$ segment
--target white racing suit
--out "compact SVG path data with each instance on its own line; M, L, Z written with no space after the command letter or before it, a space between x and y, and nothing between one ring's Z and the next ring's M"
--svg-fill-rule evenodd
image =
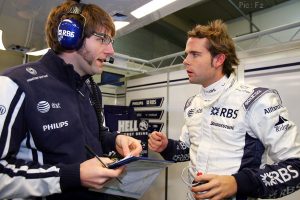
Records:
M179 162L190 160L190 165L196 167L198 171L204 173L224 175L233 175L236 179L238 188L237 195L232 198L238 200L254 198L278 198L289 194L300 188L300 138L294 123L289 120L287 109L283 106L278 93L274 90L266 88L249 86L238 82L233 73L228 79L225 75L221 80L206 88L202 88L199 94L190 98L186 103L184 114L185 121L179 141L169 139L168 147L161 153L165 159ZM267 164L267 154L271 159L273 164Z

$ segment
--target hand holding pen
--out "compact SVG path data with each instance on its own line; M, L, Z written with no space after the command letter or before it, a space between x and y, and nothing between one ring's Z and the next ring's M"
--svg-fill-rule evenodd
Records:
M92 150L90 146L86 145L85 146L85 147L90 154L94 156L95 156L95 157L102 165L103 166L101 167L108 168L107 164L105 164L99 156ZM121 180L118 178L116 178L119 182L120 183L122 184Z
M121 167L116 169L109 169L105 167L104 168L102 164L97 158L97 157L106 165L106 164L111 162L112 161L108 158L103 157L99 157L98 156L88 160L87 160L80 164L80 177L81 185L88 188L99 189L103 188L103 187L107 181L111 180L113 178L117 178L123 172L124 168L125 167Z

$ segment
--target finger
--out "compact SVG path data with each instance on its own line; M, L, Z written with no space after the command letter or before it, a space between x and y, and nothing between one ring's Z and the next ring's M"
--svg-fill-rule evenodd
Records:
M195 181L198 182L208 182L212 180L212 179L216 177L215 175L209 174L202 174L202 172L200 176L195 176Z
M128 141L127 142L123 141L122 144L121 149L122 147L123 155L124 156L126 156L130 155L131 151L130 152Z
M150 139L149 144L151 147L156 149L159 148L162 142L161 141L151 140Z
M161 133L160 132L156 132L156 131L152 133L150 137L151 139L156 140L161 140Z
M125 168L125 166L120 166L120 167L113 169L111 169L105 168L105 171L103 171L105 174L104 173L103 177L108 178L115 178L121 175Z
M103 188L104 184L114 178L116 178L124 171L124 167L120 167L116 169L110 169L104 168L100 176L99 177L95 177L93 182L90 183L92 188L99 189Z
M123 135L118 135L116 141L117 143L116 148L117 146L117 150L122 156L126 156L130 154L130 150L129 147L130 143L129 141L130 137Z
M142 147L139 140L135 140L131 146L130 144L130 150L131 150L130 154L134 156L139 156L142 150Z
M148 141L148 145L151 151L152 150L154 151L158 148L152 144L151 141Z
M216 200L223 199L225 198L220 198L221 196L220 190L217 188L212 188L212 189L201 192L196 192L194 196L196 197L194 198L201 199L209 199L214 200L212 199Z
M153 131L150 135L149 133L149 137L153 136L153 135L157 134L157 131Z
M191 189L192 192L205 192L210 190L214 187L213 183L209 182L205 182L201 184L193 187Z
M161 142L162 141L162 137L156 134L155 134L151 136L150 139L152 142Z

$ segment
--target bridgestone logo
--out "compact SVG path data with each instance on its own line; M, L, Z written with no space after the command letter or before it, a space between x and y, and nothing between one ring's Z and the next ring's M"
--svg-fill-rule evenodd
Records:
M235 128L232 126L226 125L224 124L216 123L212 121L210 125L219 127L232 130Z

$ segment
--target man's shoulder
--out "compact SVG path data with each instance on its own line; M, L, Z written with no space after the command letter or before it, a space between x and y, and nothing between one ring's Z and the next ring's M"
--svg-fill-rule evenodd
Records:
M250 110L250 109L256 102L261 101L265 96L267 99L267 95L270 94L274 94L280 98L278 93L277 90L270 88L264 87L260 87L250 86L248 91L249 93L246 99L243 104L244 109L246 110Z
M5 76L12 77L20 78L27 75L28 74L34 75L36 73L36 69L40 64L37 63L39 62L30 62L32 63L28 63L11 67L4 71L1 75Z
M7 77L20 84L20 83L25 82L30 82L30 80L35 78L41 76L41 74L45 74L45 69L41 62L37 61L33 62L32 62L16 66L9 68L2 73L1 75Z

